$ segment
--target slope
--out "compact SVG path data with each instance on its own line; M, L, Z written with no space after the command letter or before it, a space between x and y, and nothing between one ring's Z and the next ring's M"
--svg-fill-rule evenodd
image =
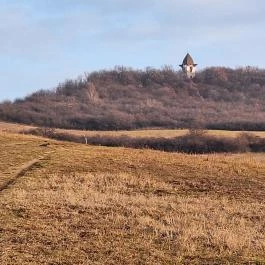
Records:
M134 70L123 67L118 67L113 70L94 72L83 76L75 80L68 80L58 86L53 90L41 90L23 99L19 99L13 102L3 102L0 106L0 120L54 127L96 130L115 130L153 127L166 128L177 128L204 127L210 129L255 130L265 130L265 70L250 68L233 69L218 67L206 69L198 73L193 81L186 80L180 72L176 72L171 68L156 69L148 68L144 70Z
M46 147L40 146L43 142L42 138L0 133L1 167L8 171L46 152L47 156L34 167L27 171L11 186L0 193L0 264L214 264L250 264L265 264L265 222L264 192L265 180L265 156L260 154L228 155L188 155L136 149L96 147L52 141Z

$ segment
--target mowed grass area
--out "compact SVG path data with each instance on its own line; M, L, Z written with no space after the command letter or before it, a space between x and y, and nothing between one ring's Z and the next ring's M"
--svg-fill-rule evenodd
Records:
M63 133L68 133L73 135L82 136L97 136L95 135L104 136L110 136L117 137L125 135L131 137L137 137L135 138L144 137L153 137L160 138L158 137L171 138L181 136L186 134L190 131L186 129L149 129L137 130L127 131L123 130L117 131L91 131L81 130L59 129L54 129L58 132ZM26 131L30 129L36 128L36 126L32 126L12 123L0 122L0 132L10 132L14 133ZM236 137L240 135L242 131L238 131L216 130L207 130L207 134L216 136L225 137ZM246 133L257 136L265 138L265 132L261 131L244 131Z
M17 180L15 184L0 192L0 264L141 264L265 264L265 154L247 154L189 155L156 151L119 148L98 147L46 140L50 143L47 147L39 146L45 141L41 138L14 134L0 133L0 145L1 155L0 166L4 173L35 157L46 155L38 164Z

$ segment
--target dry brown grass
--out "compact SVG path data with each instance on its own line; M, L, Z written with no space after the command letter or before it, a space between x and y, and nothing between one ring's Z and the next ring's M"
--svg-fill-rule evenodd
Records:
M4 122L0 121L0 132L5 132L14 133L24 130L35 128L34 126L25 125L21 124L13 123Z
M39 146L45 140L34 137L23 136L12 134L0 132L0 159L1 157L0 166L0 186L7 180L15 174L20 168L24 164L34 159L40 158L44 153L45 155L45 150Z
M83 135L90 136L100 135L101 136L121 136L125 135L131 137L158 137L171 138L185 135L190 131L186 129L148 129L144 130L122 131L89 131L75 130L71 130L57 129L58 132L69 133L74 135L83 136ZM206 132L210 135L218 136L231 137L235 137L239 136L242 132L243 131L236 131L216 130L209 130ZM252 135L263 137L265 137L265 132L251 131L245 131L245 133L248 133Z
M158 137L171 138L186 135L189 131L186 129L154 129L136 130L128 131L124 130L116 131L91 131L81 130L59 129L55 130L61 133L67 133L79 136L93 136L97 135L102 136L117 136L117 137L125 135L131 137ZM32 126L20 124L3 122L0 122L0 132L9 132L14 133L26 131L33 128L36 128L36 126ZM215 130L206 130L209 135L229 137L236 137L240 135L242 131L237 131ZM244 131L246 133L257 136L265 137L265 132L261 131Z
M264 154L189 155L146 150L136 150L121 148L96 147L51 141L48 147L38 146L43 142L41 138L0 133L1 167L6 169L19 167L22 162L31 160L33 156L41 156L44 152L49 156L29 171L10 188L0 193L0 264L265 264L265 173Z

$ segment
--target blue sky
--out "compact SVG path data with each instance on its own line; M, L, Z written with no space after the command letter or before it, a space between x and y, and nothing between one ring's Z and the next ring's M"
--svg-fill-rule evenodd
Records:
M237 67L250 65L265 68L265 0L259 0L122 0L0 0L0 66L1 76L0 100L13 99L25 96L36 90L53 88L59 83L68 78L74 78L86 72L102 69L108 69L118 65L123 65L141 69L150 66L158 68L164 65L173 65L176 69L188 50L201 69L210 66L220 66Z

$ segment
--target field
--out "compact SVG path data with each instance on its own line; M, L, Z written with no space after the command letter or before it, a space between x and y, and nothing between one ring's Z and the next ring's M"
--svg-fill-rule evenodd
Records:
M131 137L138 137L136 138L145 137L158 137L171 138L184 135L188 133L188 130L184 129L155 129L137 130L125 131L127 130L113 131L91 131L81 130L59 129L54 130L61 133L68 133L73 135L82 136L97 136L95 135L104 136L121 136L125 135ZM12 123L0 122L0 131L5 132L11 132L13 133L26 131L33 128L36 128L36 126L32 126ZM233 137L237 137L242 131L237 131L215 130L207 130L207 134L216 136ZM265 138L265 131L245 131L243 132L247 133L264 138Z
M24 135L20 135L1 131L0 136L1 171L0 187L10 179L14 179L11 184L0 190L0 264L146 264L265 264L265 154L229 154L189 155L177 153L167 153L158 151L100 147L55 141ZM37 158L37 162L31 168L25 169L25 165Z

